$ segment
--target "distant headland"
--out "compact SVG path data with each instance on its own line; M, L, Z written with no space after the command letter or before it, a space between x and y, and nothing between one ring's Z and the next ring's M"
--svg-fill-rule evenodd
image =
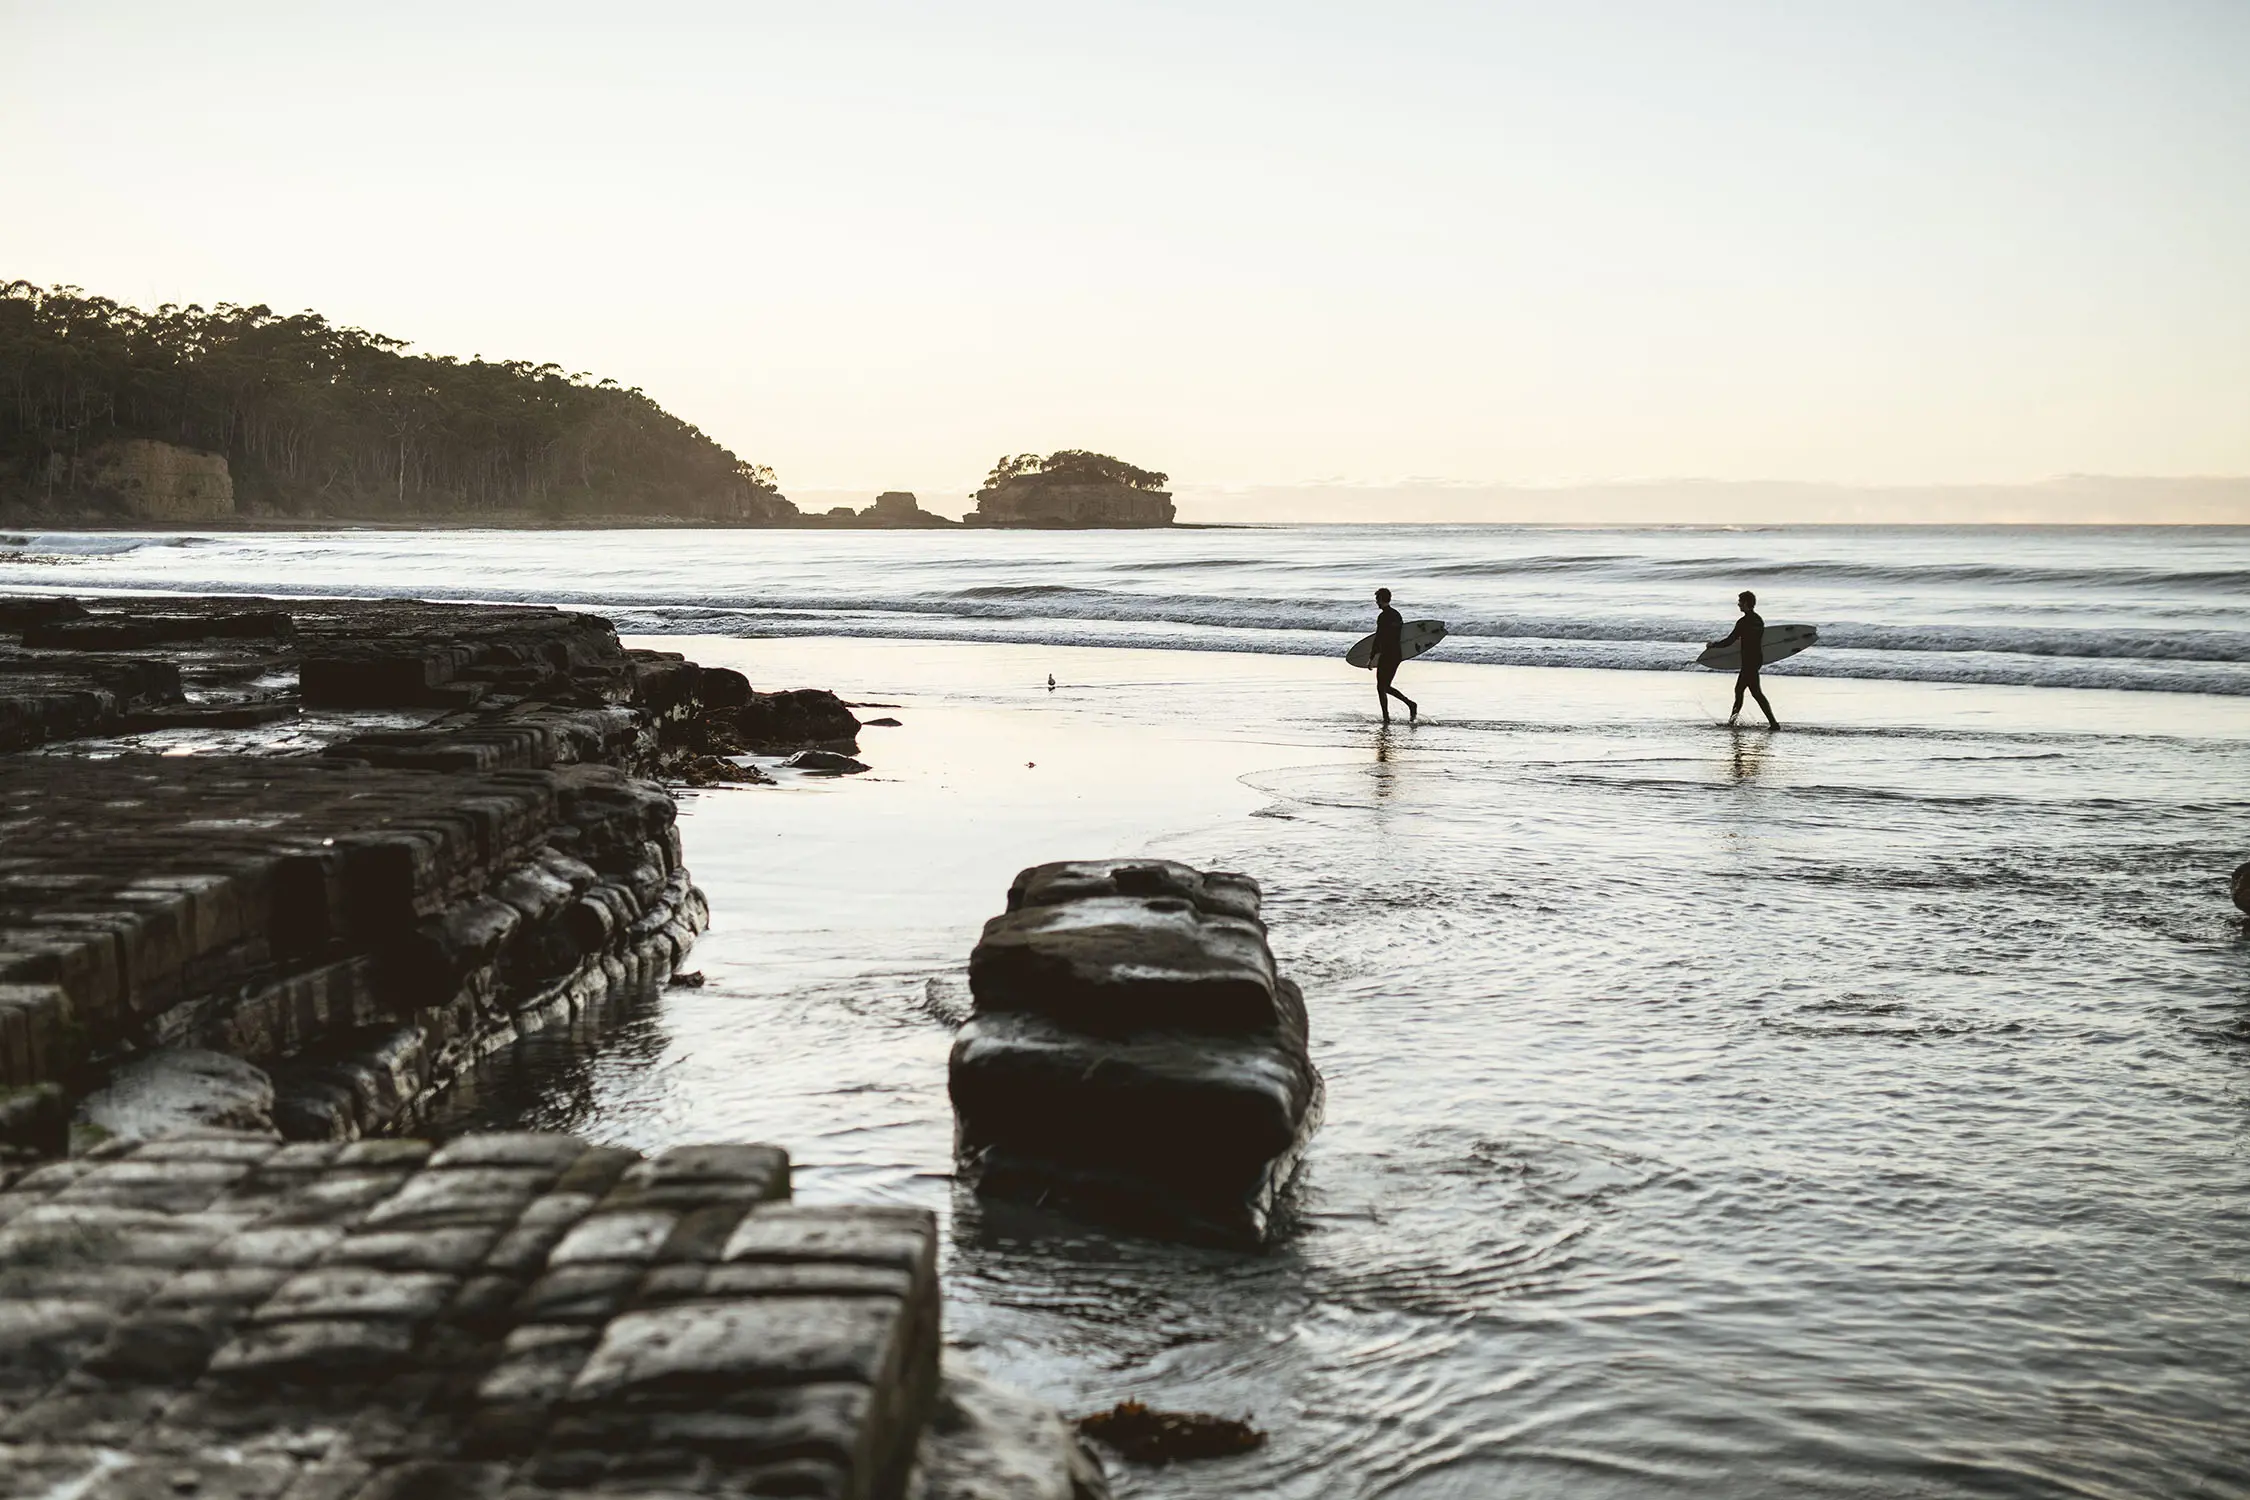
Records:
M413 354L400 339L260 305L162 306L151 313L79 290L0 282L0 525L219 526L355 525L548 527L657 525L909 529L964 525L923 510L910 492L883 492L869 507L805 514L782 494L771 467L743 459L638 390L545 364ZM988 477L965 524L986 527L1168 526L1174 520L1164 475L1081 449L1003 458Z

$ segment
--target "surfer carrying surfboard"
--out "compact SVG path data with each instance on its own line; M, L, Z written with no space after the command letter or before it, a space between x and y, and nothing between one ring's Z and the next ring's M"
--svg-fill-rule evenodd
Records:
M1404 657L1402 638L1403 622L1401 615L1391 605L1391 594L1387 588L1379 588L1373 595L1379 608L1373 640L1373 665L1375 670L1379 705L1385 725L1391 722L1388 700L1394 696L1407 706L1411 723L1418 717L1418 705L1392 685L1397 669Z
M1733 726L1742 708L1745 691L1752 696L1767 718L1770 728L1779 729L1778 721L1760 686L1765 630L1765 624L1755 609L1756 598L1752 591L1744 591L1737 597L1741 614L1731 634L1722 641L1708 643L1713 650L1736 644L1739 648L1739 663L1732 708L1727 724Z

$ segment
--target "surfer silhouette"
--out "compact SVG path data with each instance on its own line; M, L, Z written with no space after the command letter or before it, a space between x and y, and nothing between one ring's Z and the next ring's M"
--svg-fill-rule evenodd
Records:
M1755 608L1756 600L1754 592L1744 591L1737 597L1741 614L1731 634L1721 641L1709 643L1713 648L1739 644L1740 661L1728 726L1734 725L1742 708L1745 691L1751 696L1765 715L1771 728L1779 728L1778 721L1760 685L1765 625Z
M1406 705L1412 723L1418 716L1418 705L1393 686L1393 680L1403 657L1402 636L1403 618L1390 604L1391 594L1387 588L1379 588L1374 597L1379 609L1375 631L1372 658L1375 671L1379 705L1385 725L1391 722L1388 700L1394 697Z

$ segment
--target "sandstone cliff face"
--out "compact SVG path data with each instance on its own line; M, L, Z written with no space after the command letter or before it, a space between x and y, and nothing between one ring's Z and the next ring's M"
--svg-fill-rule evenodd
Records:
M1032 474L977 491L977 509L965 518L970 525L1005 527L1137 527L1168 526L1174 523L1175 509L1169 493L1112 482L1049 482L1046 476Z
M235 514L233 484L226 457L150 439L127 439L107 443L92 451L80 464L73 488L82 496L112 503L134 519L194 522L228 518Z

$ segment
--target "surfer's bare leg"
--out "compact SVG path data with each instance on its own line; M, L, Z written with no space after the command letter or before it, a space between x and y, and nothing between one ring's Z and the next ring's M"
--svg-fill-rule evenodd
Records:
M1393 663L1377 667L1378 702L1385 724L1390 722L1388 700L1394 697L1407 706L1411 723L1418 715L1418 705L1392 685L1397 665Z
M1764 694L1758 677L1753 674L1738 675L1734 698L1733 708L1728 723L1733 724L1741 709L1745 690L1753 698L1767 719L1770 728L1778 728L1778 720Z

